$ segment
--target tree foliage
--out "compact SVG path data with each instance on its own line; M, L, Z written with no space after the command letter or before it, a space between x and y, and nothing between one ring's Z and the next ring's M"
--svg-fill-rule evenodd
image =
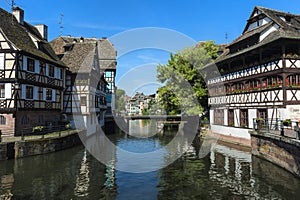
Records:
M117 88L116 93L116 105L115 103L116 108L116 112L118 112L118 113L125 110L125 105L126 103L124 98L126 94L124 90Z
M161 98L160 102L164 107L168 113L173 112L177 113L181 111L190 114L198 114L202 113L204 109L207 109L207 103L208 91L202 74L201 73L201 69L206 65L216 58L218 49L215 46L213 42L208 42L199 47L199 46L187 48L175 54L171 54L167 64L163 65L158 65L157 70L157 80L162 83L165 83L165 86L159 89L158 93Z

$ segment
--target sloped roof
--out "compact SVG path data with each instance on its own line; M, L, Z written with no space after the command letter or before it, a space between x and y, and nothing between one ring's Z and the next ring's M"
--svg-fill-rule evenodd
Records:
M244 30L243 34L228 45L228 49L225 50L224 53L215 60L215 63L217 63L227 59L235 57L252 50L272 42L281 38L298 39L300 40L300 16L298 15L288 13L274 10L257 6L256 6L253 11ZM272 32L266 37L261 41L252 46L248 47L236 52L230 52L229 49L232 46L242 41L244 41L256 34L261 34L268 28L274 24L275 22L280 28L276 31ZM261 26L255 28L251 30L247 30L252 19L256 17L251 17L256 10L262 11L260 15L264 15L272 20L270 22ZM285 21L279 17L286 17L290 19L290 21Z
M19 50L40 58L52 63L57 64L61 66L65 66L59 59L47 41L43 39L39 32L35 27L24 21L24 25L19 24L18 22L12 14L0 8L0 30L10 42L11 44ZM29 33L38 41L39 45L39 50L35 45L31 38L30 39Z
M99 56L100 68L103 69L111 69L116 70L116 58L117 54L115 49L111 42L107 39L103 39L99 40L98 50L99 52Z
M77 37L65 36L61 36L51 41L50 43L56 54L63 58L65 58L61 60L67 65L72 62L70 57L66 60L64 53L65 54L69 54L67 57L72 55L65 49L72 49L69 51L74 51L72 56L77 56L81 57L79 48L74 50L74 49L79 44L92 44L96 45L98 56L100 67L101 70L110 69L116 69L116 51L114 47L110 42L108 39L102 38L104 39L90 38ZM73 66L78 65L78 61L77 63L73 63L72 67L71 65L72 70L78 70L78 67ZM88 46L90 45L87 45L85 50L81 49L83 51L89 51ZM83 46L80 48L84 48Z
M299 29L300 27L300 15L293 14L285 12L279 11L272 9L261 7L259 6L254 7L259 10L264 14L270 18L275 22L282 27L287 28L295 28ZM292 20L288 23L286 22L281 19L280 18L279 16L286 17L288 17Z
M69 67L70 71L75 72L91 72L91 70L94 64L95 55L96 51L96 42L92 42L94 43L78 43L72 44L72 49L62 54L61 61L63 62Z

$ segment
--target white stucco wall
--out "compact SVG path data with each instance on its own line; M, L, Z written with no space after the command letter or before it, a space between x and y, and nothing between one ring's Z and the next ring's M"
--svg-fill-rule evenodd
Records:
M216 125L211 125L211 131L215 133L224 135L234 137L246 139L251 139L251 137L248 131L252 129L239 128L235 127L231 127Z
M224 125L228 125L228 109L224 109Z
M210 118L209 120L211 125L212 124L214 123L214 110L210 110L210 116L209 114Z

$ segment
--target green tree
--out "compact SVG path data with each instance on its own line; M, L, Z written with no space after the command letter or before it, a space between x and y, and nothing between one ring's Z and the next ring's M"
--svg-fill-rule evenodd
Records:
M168 86L165 86L158 89L159 98L159 102L158 102L160 110L164 113L164 112L169 115L173 115L181 113L180 112L180 105L179 100L172 90L170 90Z
M125 105L126 103L124 98L126 95L125 91L121 89L117 88L116 93L116 105L115 103L116 108L116 112L118 113L124 110L125 110Z
M207 104L208 92L204 78L205 75L201 74L201 69L206 65L216 58L217 54L217 47L215 47L213 42L208 42L200 46L193 47L187 48L175 54L171 54L167 64L163 65L158 65L157 70L157 80L162 83L165 83L165 88L167 88L168 92L172 91L173 95L165 95L165 98L161 99L161 103L163 104L165 109L170 113L175 108L174 112L178 112L178 109L188 114L198 114L203 112L203 110L207 109ZM158 94L161 96L167 91L163 90L158 90ZM176 102L176 107L172 106L174 105L169 102ZM166 106L171 106L167 108Z

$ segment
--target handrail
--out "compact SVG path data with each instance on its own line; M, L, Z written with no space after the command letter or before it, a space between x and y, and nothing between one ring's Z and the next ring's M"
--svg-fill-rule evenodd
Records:
M299 122L297 121L291 121L281 120L277 118L272 118L274 119L269 118L263 119L265 118L253 118L253 129L258 132L262 132L278 134L281 136L286 137L290 137L294 138L298 140L300 139L300 133Z

